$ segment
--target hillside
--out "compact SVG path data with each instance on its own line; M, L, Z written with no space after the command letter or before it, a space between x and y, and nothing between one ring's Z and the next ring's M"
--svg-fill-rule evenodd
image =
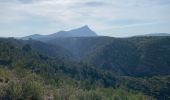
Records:
M93 64L103 68L112 69L116 74L119 70L121 73L125 73L127 75L137 76L154 75L163 75L170 74L170 62L169 58L170 52L170 37L152 37L144 38L140 37L138 38L134 38L118 39L114 39L110 44L99 50L93 52L89 54L92 57L87 57L87 59L88 61L93 63Z
M49 35L46 36L34 35L29 36L29 38L32 37L32 39L28 40L27 44L28 43L35 40L42 41L40 42L47 45L51 45L52 46L42 48L43 44L38 50L43 53L49 54L54 57L59 56L62 58L73 61L78 62L82 62L91 64L97 68L108 70L110 70L117 75L139 76L143 77L144 76L165 75L169 75L170 73L170 62L169 58L170 52L170 38L167 34L161 33L149 34L142 36L138 36L127 38L116 38L110 37L98 36L87 26L83 26L83 27L76 29L75 29L68 31L62 31ZM86 33L86 36L82 35ZM33 42L32 45L34 44Z
M169 58L170 52L170 37L141 37L123 38L101 37L85 37L87 38L82 37L76 38L58 38L47 41L45 42L54 45L58 45L60 46L71 53L71 60L86 62L90 63L99 68L112 70L115 73L119 75L141 76L154 75L169 75L170 73L170 62Z
M153 98L161 100L164 98L169 98L169 81L169 76L157 76L141 78L140 77L136 77L119 76L114 74L109 70L102 70L94 66L84 63L79 63L74 61L70 61L65 59L62 59L45 54L47 53L39 52L33 48L36 46L31 46L30 44L26 44L22 46L16 46L17 41L18 41L23 43L27 41L11 39L13 40L8 39L0 39L0 68L1 66L0 75L0 87L2 91L0 91L0 98L3 100L9 100L14 97L17 99L23 99L22 97L30 99L33 98L40 100L43 98L57 98L63 100L63 98L73 98L70 100L82 100L79 98L85 98L85 100L95 100L93 99L102 100L111 100L109 99L117 100L116 98L122 99L124 98L128 98L128 100L152 100ZM39 41L34 41L35 45ZM29 79L29 81L24 79ZM69 91L65 90L69 89Z

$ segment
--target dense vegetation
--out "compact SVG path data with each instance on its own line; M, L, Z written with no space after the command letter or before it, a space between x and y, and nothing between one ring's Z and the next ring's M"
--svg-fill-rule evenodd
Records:
M125 88L111 89L113 88L99 88L87 90L88 89L83 89L80 87L72 85L68 83L64 84L62 83L60 86L59 83L56 87L54 86L45 85L44 80L35 74L28 71L27 71L23 73L22 74L17 72L16 70L12 70L4 69L1 68L0 74L1 76L0 95L0 99L3 100L39 100L46 99L67 100L118 100L116 99L125 100L148 100L153 98L145 96L144 95L140 93L136 93L132 91L130 91Z
M88 38L57 38L53 40L47 41L46 42L54 45L63 47L64 48L71 53L72 57L71 58L76 60L85 61L95 66L100 68L112 70L112 72L116 73L120 75L137 76L143 76L164 75L169 75L170 73L170 37L140 37L122 38L100 37L92 37Z
M21 100L25 99L32 100L52 99L61 100L150 100L154 99L163 100L168 100L170 95L170 87L169 64L169 60L165 54L169 54L169 49L160 49L158 52L155 46L160 46L164 48L168 48L169 45L165 44L169 41L169 38L165 38L153 39L153 42L149 42L144 43L144 38L136 38L121 40L120 45L109 41L118 41L111 38L103 37L105 38L99 37L103 40L99 40L93 44L95 44L90 47L88 43L92 44L91 39L87 41L86 38L84 38L87 43L88 44L84 44L84 47L80 54L86 51L84 55L83 59L86 59L85 55L91 54L88 57L95 59L95 57L100 58L99 62L109 60L108 63L114 62L113 58L116 56L113 54L120 54L118 59L123 59L121 69L119 73L114 73L113 74L114 70L107 69L103 70L102 66L99 66L98 63L95 64L90 61L83 62L80 60L82 56L79 56L79 61L71 60L69 59L74 56L70 50L60 45L54 45L32 40L25 41L12 39L0 39L0 99L5 100ZM152 62L160 65L166 63L165 65L161 66L160 71L166 68L167 72L163 74L159 72L155 73L150 76L140 74L141 77L134 77L135 73L133 71L133 75L124 73L124 71L130 71L129 65L125 66L127 61L125 60L130 60L131 56L134 57L142 56L140 54L136 56L135 51L127 55L126 54L114 53L114 47L123 48L122 50L118 50L119 52L123 52L124 47L130 48L129 52L134 49L136 50L137 46L133 47L132 43L136 44L134 45L139 45L138 49L145 53L141 53L151 57L146 51L153 51L155 56L162 55L164 62ZM150 63L152 58L148 58L142 61ZM105 58L101 51L108 53ZM105 39L108 42L102 43ZM64 53L63 50L68 52L68 54ZM130 57L127 59L121 56ZM110 53L111 58L107 58ZM93 56L91 53L96 51ZM147 41L152 40L146 38ZM116 67L118 68L119 62L118 63ZM167 52L160 52L162 50ZM108 65L104 64L107 68ZM123 72L123 68L126 68ZM143 69L137 69L140 70L145 70ZM119 76L123 73L124 75ZM99 43L101 45L99 48ZM155 54L156 53L161 53L159 54ZM145 48L147 49L140 49Z

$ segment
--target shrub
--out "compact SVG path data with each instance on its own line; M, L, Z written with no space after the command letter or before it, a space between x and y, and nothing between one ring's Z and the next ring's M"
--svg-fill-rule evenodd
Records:
M38 80L37 76L33 77L35 75L33 74L29 74L23 77L18 79L15 74L11 71L10 73L13 73L13 77L10 78L8 83L5 83L1 84L0 82L0 100L42 100L44 95L44 85L41 83L44 83L40 80ZM3 77L3 75L0 76ZM6 76L8 76L7 74Z
M36 81L29 81L31 82L27 82L22 85L23 91L23 95L21 96L25 99L32 100L42 100L44 92L43 85L40 83Z

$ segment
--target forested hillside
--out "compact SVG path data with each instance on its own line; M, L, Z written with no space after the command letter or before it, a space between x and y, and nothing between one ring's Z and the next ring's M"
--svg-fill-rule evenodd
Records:
M119 71L124 74L127 75L135 76L158 75L169 75L170 71L170 37L144 37L142 38L136 38L118 39L114 39L113 42L101 49L93 52L94 55L90 54L91 55L93 55L89 58L88 56L87 59L91 59L89 61L100 67L110 69L114 71L115 72Z
M56 40L63 45L54 45L58 42L54 42L54 44L44 43L39 41L29 40L25 41L21 40L11 39L12 38L7 39L1 38L0 41L0 89L0 99L5 100L11 100L15 98L21 100L26 98L29 99L39 100L52 98L58 100L150 100L154 99L163 100L168 100L170 92L170 81L169 70L165 70L169 65L169 59L167 59L169 51L168 46L169 48L169 37L153 38L135 38L119 39L107 37L102 37L96 38L92 38L71 38L66 40L70 42L64 42L64 40ZM132 57L138 58L142 54L146 54L143 56L149 56L143 61L154 64L149 60L153 57L150 54L150 48L154 53L158 53L154 59L158 56L163 57L164 62L153 62L163 66L158 66L159 70L155 73L153 68L154 75L148 76L141 71L146 69L137 69L142 72L142 77L137 77L134 69L130 69L129 64L130 62L125 60L139 60ZM74 45L72 41L78 41L75 48L81 49L78 59L77 58L65 44L66 43ZM103 65L107 68L103 68L102 61L115 64L117 68L117 73L115 67ZM121 61L115 61L113 57L120 57ZM167 72L163 74L159 72L163 70ZM133 62L130 64L134 65L139 62ZM139 51L143 53L136 55ZM129 71L132 73L125 73L125 71ZM74 61L69 59L74 57ZM127 52L123 52L124 49ZM97 58L100 60L97 62ZM162 64L168 64L166 66ZM105 54L107 56L102 56ZM122 66L120 63L122 62ZM125 58L128 57L129 59Z
M100 37L77 38L58 38L45 42L62 47L71 53L70 55L72 55L71 60L77 60L90 63L97 67L111 70L115 73L119 75L141 76L165 75L169 75L170 73L170 37L160 37L156 36L158 37L140 37L122 38Z

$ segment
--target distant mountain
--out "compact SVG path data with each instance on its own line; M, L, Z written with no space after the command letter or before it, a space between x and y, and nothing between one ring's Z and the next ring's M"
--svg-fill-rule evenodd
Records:
M52 34L52 36L55 35L58 37L90 37L97 36L97 34L93 31L86 25L87 26L80 27L82 28L75 29L68 31L62 31L55 33L57 34Z
M170 34L168 33L150 33L150 34L138 35L141 36L170 36Z
M61 37L95 37L98 35L93 31L86 25L85 26L75 29L68 31L60 31L53 34L47 35L42 35L36 34L24 37L21 39L26 40L30 39L44 41L50 40Z

